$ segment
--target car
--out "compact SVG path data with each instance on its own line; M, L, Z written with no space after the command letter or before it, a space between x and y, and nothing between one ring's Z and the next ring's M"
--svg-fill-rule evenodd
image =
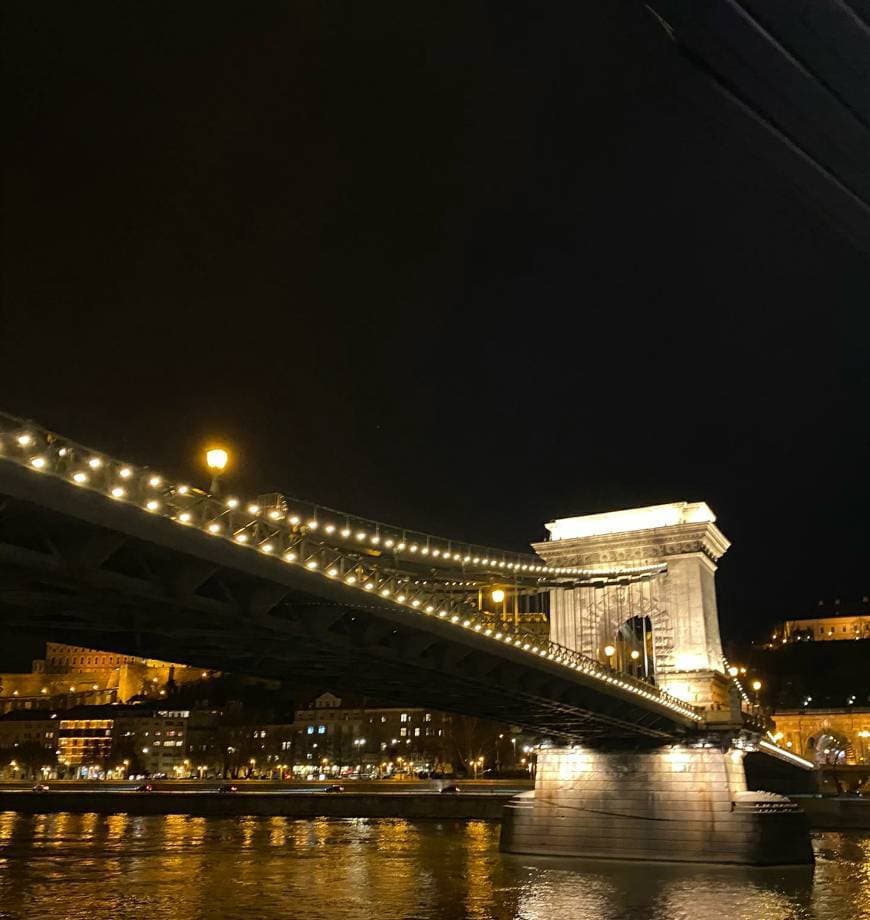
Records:
M42 783L37 783L32 787L32 791L40 793L49 791L50 787L46 784Z
M441 788L441 794L456 794L461 792L460 787L455 784L450 784Z
M136 787L134 791L139 792L153 792L155 787L150 783L144 783Z
M325 787L324 792L333 793L339 793L344 791L344 786L337 784L332 784Z
M217 791L221 793L234 793L238 792L238 786L234 784L223 784L218 787Z

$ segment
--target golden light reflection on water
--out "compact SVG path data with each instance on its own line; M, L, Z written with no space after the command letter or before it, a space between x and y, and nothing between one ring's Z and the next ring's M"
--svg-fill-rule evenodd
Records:
M69 815L23 816L0 812L0 918L7 920L197 920L307 918L458 920L548 920L565 917L574 920L751 920L870 920L870 834L820 834L815 841L818 863L814 871L547 860L499 853L498 826L487 822L418 822L361 819L297 821L280 818L206 818Z

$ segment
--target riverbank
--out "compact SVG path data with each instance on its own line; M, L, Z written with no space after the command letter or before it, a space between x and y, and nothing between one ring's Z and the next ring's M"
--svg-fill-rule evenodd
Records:
M237 792L220 792L214 784L166 783L149 792L139 792L128 784L103 784L86 788L76 783L54 783L47 792L32 792L29 786L0 789L0 812L15 812L28 815L66 812L75 814L186 815L205 817L251 816L301 818L388 818L501 821L504 804L525 788L500 784L462 784L460 793L442 793L430 783L363 783L351 785L341 792L327 792L324 783L313 786L292 786L276 784L257 784L257 789L242 784ZM804 809L814 830L870 830L870 799L847 796L841 797L793 796L793 800Z
M45 792L17 791L0 791L0 810L30 815L60 812L80 814L187 815L202 817L248 816L302 818L388 818L462 820L500 820L503 807L514 793L501 791L452 793L405 791L358 792L290 791L285 790L222 792L210 790L136 792L129 790L89 790L51 789Z

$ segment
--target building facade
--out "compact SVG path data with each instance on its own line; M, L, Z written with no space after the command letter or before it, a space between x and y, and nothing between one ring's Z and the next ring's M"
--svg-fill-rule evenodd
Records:
M788 620L778 625L772 632L770 645L774 647L783 644L804 641L844 641L870 638L870 597L864 596L859 603L841 603L839 598L829 605L821 601L814 615L801 618Z
M775 728L774 736L779 743L820 765L851 765L870 764L870 709L850 707L826 710L793 709L779 711L774 714Z

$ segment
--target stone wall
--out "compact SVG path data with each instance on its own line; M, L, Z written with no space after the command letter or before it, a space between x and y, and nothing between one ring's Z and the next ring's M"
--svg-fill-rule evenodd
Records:
M567 748L550 748L539 754L535 791L517 797L507 806L501 846L509 852L624 859L756 864L805 864L813 860L805 816L786 799L772 795L747 792L742 751L672 745L643 751Z

